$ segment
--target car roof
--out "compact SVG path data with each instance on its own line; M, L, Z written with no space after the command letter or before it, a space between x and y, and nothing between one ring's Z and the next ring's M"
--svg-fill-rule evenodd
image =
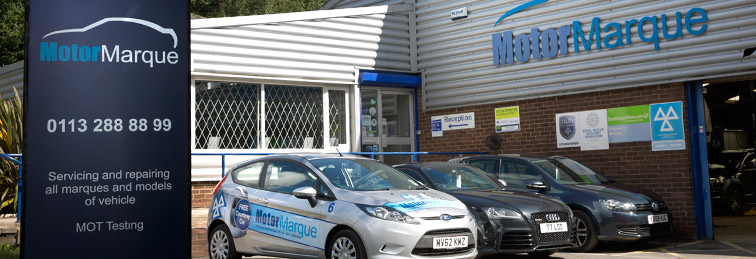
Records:
M501 154L497 155L487 155L477 156L465 157L460 160L477 159L482 158L486 159L497 158L507 158L524 160L529 161L536 160L540 160L550 158L563 158L560 156L545 156L541 155L523 154L524 155L516 154Z
M396 165L396 167L405 166L418 167L423 168L421 167L442 168L448 168L464 166L465 167L471 167L469 166L464 164L445 162L423 162L421 163L412 163L406 164Z

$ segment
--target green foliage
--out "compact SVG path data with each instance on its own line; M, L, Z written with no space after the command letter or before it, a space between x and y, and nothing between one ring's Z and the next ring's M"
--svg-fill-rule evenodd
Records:
M25 20L24 13L24 0L2 0L0 3L0 66L11 64L24 59L24 24Z
M308 11L316 10L325 4L329 0L190 0L190 9L192 13L209 18L238 16L256 15Z
M16 259L20 257L20 250L18 246L7 244L0 244L0 259Z
M23 115L23 107L17 91L14 98L0 102L0 153L9 154L19 154L22 152L21 148L23 141L23 125L22 121ZM0 213L14 213L17 207L18 175L18 165L8 160L3 159L0 163Z

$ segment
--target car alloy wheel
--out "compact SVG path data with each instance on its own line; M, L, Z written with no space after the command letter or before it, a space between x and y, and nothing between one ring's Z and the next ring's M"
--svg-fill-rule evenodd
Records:
M346 237L340 237L335 241L331 250L331 257L335 259L355 259L357 253L354 245L350 239Z
M242 256L235 251L234 243L229 230L225 224L221 224L214 227L209 237L208 244L208 251L210 259L240 259Z
M576 222L576 241L578 246L583 246L586 242L588 239L588 229L584 221L577 217Z
M216 231L213 235L211 239L210 246L210 255L212 259L227 259L228 255L229 246L228 237L223 231Z
M742 198L740 192L738 188L731 188L729 192L728 199L729 202L728 211L731 214L739 214L742 208Z
M363 243L357 233L349 229L345 229L336 233L328 244L326 253L329 259L368 259Z
M598 243L597 231L590 215L584 211L578 210L574 210L575 222L575 229L576 247L570 250L578 252L586 252L591 250L595 248Z

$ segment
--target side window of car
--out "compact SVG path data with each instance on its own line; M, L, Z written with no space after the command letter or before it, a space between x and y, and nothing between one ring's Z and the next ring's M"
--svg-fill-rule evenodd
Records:
M746 171L752 171L756 170L756 155L754 154L749 154L744 161L743 170Z
M528 184L542 179L540 173L526 164L518 162L512 161L508 161L504 160L501 165L499 173L499 179L504 180L507 184L507 186L518 187L524 187Z
M499 159L487 159L483 160L469 160L467 161L468 165L475 167L482 170L487 173L492 174L494 173L495 165L498 160Z
M416 171L412 169L404 168L402 168L398 169L412 178L422 183L427 186L428 186L428 182Z
M265 162L258 162L252 164L241 167L232 172L232 176L235 182L242 185L255 188L259 188L259 182L261 173Z
M264 189L271 191L292 194L295 189L302 187L308 187L317 188L317 176L305 167L295 162L289 161L274 161L269 162L267 169L264 185Z

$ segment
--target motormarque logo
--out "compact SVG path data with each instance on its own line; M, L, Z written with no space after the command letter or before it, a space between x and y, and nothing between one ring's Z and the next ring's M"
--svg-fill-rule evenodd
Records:
M569 140L575 136L576 127L575 123L576 119L575 116L560 116L559 121L559 132L561 136L567 140Z
M447 214L442 214L440 217L440 219L444 221L448 221L452 219L451 215Z
M546 217L547 220L551 222L560 220L560 218L558 214L547 214Z

